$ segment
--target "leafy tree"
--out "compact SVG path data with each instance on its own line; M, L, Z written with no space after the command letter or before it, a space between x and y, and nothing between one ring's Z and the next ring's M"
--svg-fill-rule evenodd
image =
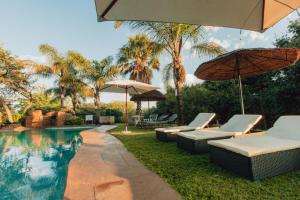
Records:
M20 95L26 98L31 98L31 93L29 92L31 87L30 74L26 72L27 63L23 62L24 61L19 60L13 56L7 51L1 48L0 49L0 89L1 87L0 94L0 107L3 108L10 123L14 122L13 118L13 114L9 105L11 100Z
M186 74L184 65L183 60L182 51L187 42L191 42L194 46L190 49L200 55L211 56L220 54L225 51L222 47L212 42L207 42L205 39L205 29L201 26L191 25L171 23L140 22L128 22L131 27L136 30L139 30L149 35L153 40L161 45L172 60L170 64L168 64L164 70L165 78L165 82L169 82L168 79L173 78L174 83L176 91L177 111L178 112L179 124L183 124L183 109L182 94L182 90L184 86ZM118 23L115 25L118 26Z
M130 38L129 36L128 43L123 46L120 50L118 57L118 62L124 74L125 75L129 74L130 79L150 84L153 76L153 70L159 70L160 63L159 60L159 56L162 50L162 46L155 42L151 41L151 39L146 35L138 34ZM137 105L136 114L141 114L141 102L138 100Z

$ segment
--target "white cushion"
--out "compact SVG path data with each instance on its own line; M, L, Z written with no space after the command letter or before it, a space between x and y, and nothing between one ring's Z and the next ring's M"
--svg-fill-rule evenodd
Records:
M220 131L219 129L215 129L209 130L204 129L204 130L193 131L187 132L181 132L176 134L179 135L179 136L195 140L202 140L218 138L226 137L230 137L235 135L237 133L233 132L228 132Z
M287 150L290 150L296 148L300 148L300 141L279 138L266 135L260 135L262 136L258 136L239 138L230 139L218 140L214 140L208 141L208 144L214 146L228 150L245 156L250 157L269 153Z
M227 132L238 132L242 134L245 133L249 132L261 119L263 117L260 115L250 115L246 114L248 115L234 115L231 119L230 117L229 121L220 127L220 130Z
M197 127L197 129L199 129L203 128L209 124L211 120L215 117L215 113L199 113L195 118L188 126L193 127Z
M300 116L282 116L275 122L272 128L267 131L267 134L276 137L286 139L299 140L300 142Z
M199 113L196 117L189 125L185 126L181 126L164 128L156 128L155 131L163 132L168 133L177 132L188 131L192 131L197 129L201 129L208 125L213 118L215 117L215 113Z
M197 127L183 126L176 126L176 127L160 128L156 128L155 131L163 132L168 133L175 132L186 131L193 130L197 129Z

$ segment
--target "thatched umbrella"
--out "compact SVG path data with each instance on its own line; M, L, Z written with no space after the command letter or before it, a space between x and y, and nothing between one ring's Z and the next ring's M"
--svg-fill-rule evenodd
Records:
M166 99L164 95L159 91L157 90L152 90L154 91L150 91L142 94L133 95L130 100L131 101L136 101L134 102L143 101L148 101L148 110L150 106L149 107L149 102L152 101L162 101ZM141 108L136 108L139 109Z
M211 26L216 26L236 28L262 32L271 27L283 18L300 7L300 0L95 0L98 19L98 21L114 21L118 20L123 21L141 21L164 22L168 22L192 24Z
M244 113L243 92L241 79L258 75L282 69L290 66L296 63L300 58L300 49L296 48L272 48L268 49L259 48L255 49L243 49L234 51L220 56L210 61L204 63L199 66L195 73L198 78L205 80L221 80L238 79L239 81L240 93L241 109L243 115Z

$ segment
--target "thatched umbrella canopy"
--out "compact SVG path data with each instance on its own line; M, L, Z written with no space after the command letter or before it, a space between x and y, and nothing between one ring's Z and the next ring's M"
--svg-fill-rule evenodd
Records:
M152 91L146 92L142 94L133 95L130 100L131 101L136 101L134 102L143 101L148 101L148 110L150 107L149 102L152 101L164 101L166 99L164 95L160 92L158 90L154 90ZM140 111L141 111L141 107L139 108L136 109Z
M241 79L258 75L282 69L290 66L296 63L300 58L300 49L296 48L271 48L269 49L258 48L254 49L243 49L234 51L220 56L210 61L204 63L199 66L195 73L198 78L205 80L220 80L239 79L240 90L241 104L241 108L243 115L244 113L243 97L242 90L242 86Z
M133 95L130 100L131 101L136 101L134 102L139 101L162 101L166 99L164 95L160 92L157 90L152 90L154 91L150 91L142 94Z

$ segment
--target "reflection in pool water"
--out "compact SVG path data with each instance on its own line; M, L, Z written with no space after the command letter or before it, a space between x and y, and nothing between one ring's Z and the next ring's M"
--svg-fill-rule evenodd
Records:
M78 149L81 142L80 131L66 131L32 130L32 131L15 134L0 133L0 199L3 200L53 200L62 200L65 187L68 164Z

